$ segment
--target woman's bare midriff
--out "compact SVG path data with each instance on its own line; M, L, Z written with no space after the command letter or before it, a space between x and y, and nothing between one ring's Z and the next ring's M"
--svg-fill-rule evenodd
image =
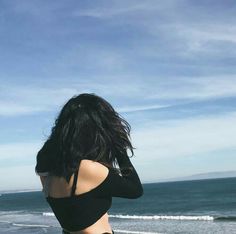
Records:
M111 227L109 223L109 220L108 213L105 213L97 222L86 228L80 231L72 232L69 233L72 234L101 234L106 232L111 233L112 233L112 231Z

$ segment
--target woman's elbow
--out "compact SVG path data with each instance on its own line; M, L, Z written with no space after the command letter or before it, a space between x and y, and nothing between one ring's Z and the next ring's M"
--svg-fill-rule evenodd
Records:
M144 192L142 184L139 185L141 186L136 187L133 192L132 196L129 198L135 199L140 197L143 196Z
M144 192L142 184L141 184L137 192L137 198L141 197L142 195L143 197Z

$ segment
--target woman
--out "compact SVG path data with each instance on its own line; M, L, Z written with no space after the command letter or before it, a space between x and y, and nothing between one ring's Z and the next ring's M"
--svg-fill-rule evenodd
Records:
M63 229L62 233L79 234L95 234L114 233L109 223L108 212L112 202L112 197L120 197L132 199L137 198L143 195L143 188L138 175L131 162L127 154L127 148L131 151L133 157L133 147L130 141L130 124L120 116L106 100L94 94L83 93L77 96L73 96L63 107L58 116L53 127L50 135L37 155L37 163L35 170L40 177L46 199L60 224Z

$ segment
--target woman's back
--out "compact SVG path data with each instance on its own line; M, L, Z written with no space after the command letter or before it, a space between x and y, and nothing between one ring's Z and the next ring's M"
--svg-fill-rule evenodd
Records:
M90 160L84 159L80 161L80 165L78 171L78 177L76 187L75 194L78 195L88 192L98 186L105 179L108 174L109 169L100 163ZM73 183L74 179L74 174L73 174L68 184L64 177L60 177L52 176L47 178L49 178L48 185L48 195L55 198L65 197L69 197L70 196Z
M90 160L85 159L81 160L78 172L78 176L76 185L75 190L75 195L79 195L87 193L93 189L101 184L107 176L108 172L108 168L97 162ZM53 198L63 198L71 196L71 192L73 185L75 174L73 174L70 179L69 183L63 178L53 176L45 178L41 176L42 183L45 190L47 190L47 195ZM97 222L86 228L82 231L72 232L78 234L86 234L99 232L101 233L110 231L111 234L112 230L109 222L108 213L106 212ZM45 179L48 181L45 183Z

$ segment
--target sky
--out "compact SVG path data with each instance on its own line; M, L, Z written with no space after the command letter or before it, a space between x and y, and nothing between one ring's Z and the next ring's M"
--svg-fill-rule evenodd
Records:
M142 183L156 182L163 179L216 171L236 170L236 31L235 0L198 0L167 0L163 1L149 0L144 1L132 0L110 0L86 1L70 0L66 1L22 0L14 1L0 0L0 163L0 190L41 189L39 178L34 171L37 153L49 135L58 113L69 98L84 92L94 93L106 99L131 125L131 140L135 149L135 155L131 160L139 175Z

